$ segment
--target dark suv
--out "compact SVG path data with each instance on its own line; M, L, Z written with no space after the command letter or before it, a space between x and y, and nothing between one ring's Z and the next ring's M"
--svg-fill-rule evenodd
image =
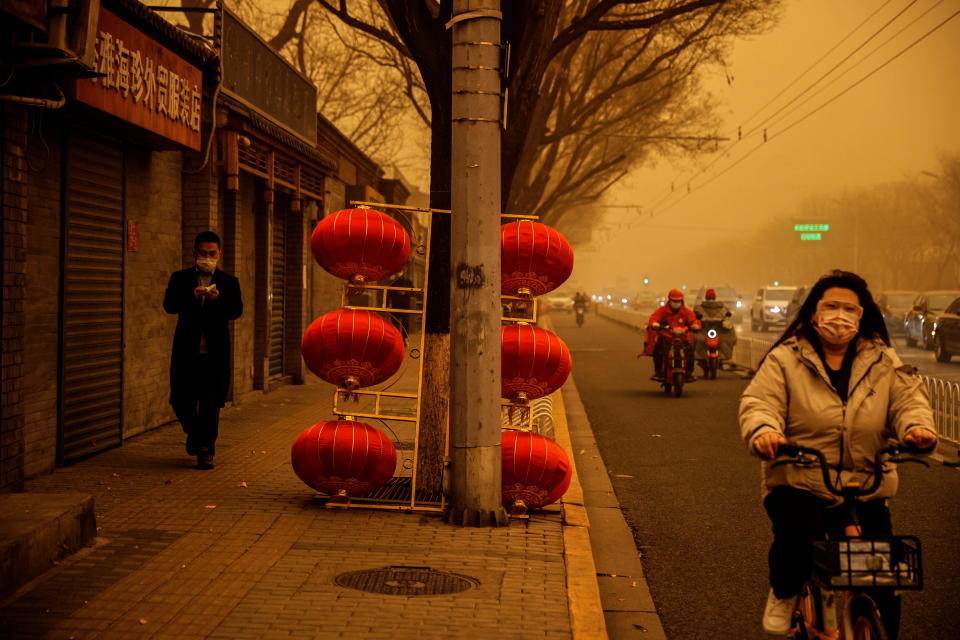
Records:
M940 316L944 311L956 298L960 297L960 290L939 290L921 293L914 301L911 309L906 312L904 319L904 326L907 346L914 346L920 345L925 349L934 349L933 339Z
M956 298L939 317L939 321L934 335L934 347L936 358L939 362L950 362L952 355L960 355L960 298Z
M881 312L890 335L904 335L904 316L911 308L914 301L921 293L917 291L899 290L883 291L877 298L877 303Z

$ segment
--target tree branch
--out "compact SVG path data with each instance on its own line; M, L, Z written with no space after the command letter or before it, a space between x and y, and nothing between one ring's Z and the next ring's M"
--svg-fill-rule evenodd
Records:
M268 42L269 46L276 51L280 51L297 33L297 24L301 17L309 8L314 0L297 0L294 5L290 8L280 29Z
M728 0L697 0L677 6L665 9L653 16L648 18L631 20L611 20L607 21L601 20L612 8L620 3L613 0L606 0L599 3L589 12L585 16L571 24L557 35L550 47L550 55L551 59L561 51L580 39L589 31L601 31L647 29L686 13L690 13L709 6L723 4Z
M327 0L316 0L322 7L337 17L345 24L382 41L397 49L402 55L410 57L411 53L406 45L392 33L386 30L370 24L361 20L350 14L348 0L340 0L339 7L335 7Z

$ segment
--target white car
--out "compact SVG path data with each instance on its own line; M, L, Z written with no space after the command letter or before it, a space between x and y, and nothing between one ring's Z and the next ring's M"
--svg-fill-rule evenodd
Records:
M561 311L567 311L569 312L573 310L573 296L566 294L551 293L539 299L542 310Z
M765 332L772 326L786 326L790 303L798 287L786 286L768 286L758 290L755 296L751 310L751 330Z

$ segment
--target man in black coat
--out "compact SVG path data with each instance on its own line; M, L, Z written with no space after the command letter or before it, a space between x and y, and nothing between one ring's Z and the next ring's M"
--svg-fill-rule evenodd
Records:
M226 401L232 373L229 321L241 317L243 307L238 278L216 268L222 255L220 238L210 230L196 235L194 250L195 266L172 273L162 305L167 313L179 315L174 337L170 373L171 390L170 403L187 436L186 449L188 454L197 456L197 467L211 470L218 431L219 413Z

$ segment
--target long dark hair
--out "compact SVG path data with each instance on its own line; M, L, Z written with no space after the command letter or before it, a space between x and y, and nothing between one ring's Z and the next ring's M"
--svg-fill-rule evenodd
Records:
M863 309L863 315L860 320L858 336L865 338L878 338L890 347L890 340L882 314L869 290L865 280L853 272L838 270L832 270L821 278L813 285L791 323L786 328L781 336L774 344L771 351L789 338L796 336L804 336L816 349L821 349L820 341L811 321L817 306L827 289L836 287L848 289L856 293L860 305Z

